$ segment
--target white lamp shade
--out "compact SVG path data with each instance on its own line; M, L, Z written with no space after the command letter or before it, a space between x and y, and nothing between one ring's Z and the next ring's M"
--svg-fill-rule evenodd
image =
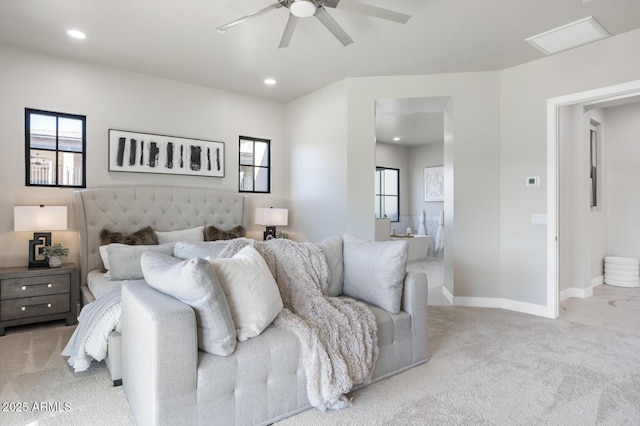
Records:
M67 230L67 206L14 206L14 231L62 231Z
M257 225L272 226L286 226L288 223L288 209L276 208L256 208L255 215L255 222Z

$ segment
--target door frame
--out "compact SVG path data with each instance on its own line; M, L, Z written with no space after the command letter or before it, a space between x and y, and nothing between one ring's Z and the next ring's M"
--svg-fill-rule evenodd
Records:
M559 163L558 149L559 145L559 117L558 112L560 107L581 104L591 104L640 95L640 80L636 80L619 84L553 98L547 99L547 246L547 292L546 317L557 319L559 315L559 252L558 248L559 226L559 211L560 205L558 197L559 191L558 171L563 165Z

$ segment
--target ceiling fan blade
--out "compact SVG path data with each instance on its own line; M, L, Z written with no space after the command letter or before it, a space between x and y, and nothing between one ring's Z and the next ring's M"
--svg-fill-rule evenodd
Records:
M346 46L354 42L349 36L331 16L324 7L319 7L314 15L344 46Z
M279 48L284 48L288 47L292 37L295 31L299 18L293 15L294 14L290 14L284 30L279 46Z
M235 20L231 22L216 28L217 31L224 32L228 29L232 27L242 23L248 20L262 15L272 10L280 8L284 6L279 2L273 4L255 12Z
M362 3L356 0L338 0L336 7L348 11L358 13L377 18L391 21L404 24L411 18L411 16L398 12Z

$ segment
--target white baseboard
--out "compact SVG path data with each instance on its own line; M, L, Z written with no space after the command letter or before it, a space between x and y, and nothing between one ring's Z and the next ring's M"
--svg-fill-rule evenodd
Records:
M604 276L600 276L592 279L589 287L583 289L581 288L573 287L560 291L559 297L561 302L569 298L585 298L589 297L593 295L593 288L604 283Z
M591 286L592 288L602 284L604 284L604 276L602 275L603 276L596 277L591 280Z
M539 305L507 299L501 298L471 297L454 297L452 305L461 306L492 308L498 308L549 318L554 318L554 315L548 310L546 306Z
M472 297L455 297L447 288L443 286L442 293L452 306L462 306L492 308L499 308L549 318L556 318L555 311L546 307L548 306L539 305L502 298ZM561 301L571 297L580 298L586 298L593 295L593 288L604 283L604 276L600 276L592 279L590 287L582 289L573 287L561 291L559 295Z
M454 304L453 302L454 298L451 292L444 286L443 285L442 293L449 303L449 304L453 305Z

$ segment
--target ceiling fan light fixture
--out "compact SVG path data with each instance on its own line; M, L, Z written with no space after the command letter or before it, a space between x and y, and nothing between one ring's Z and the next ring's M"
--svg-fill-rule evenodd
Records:
M294 0L289 6L291 14L299 18L303 18L310 17L314 15L317 9L316 3L311 0Z

